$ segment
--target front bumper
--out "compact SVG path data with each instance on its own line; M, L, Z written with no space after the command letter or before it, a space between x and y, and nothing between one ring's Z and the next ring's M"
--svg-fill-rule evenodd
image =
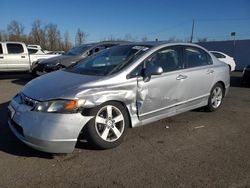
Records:
M50 64L52 65L43 63L38 63L36 67L33 69L35 70L37 75L39 76L55 71L60 69L64 67L58 63L59 64Z
M55 153L69 153L73 151L79 135L82 129L86 124L93 116L84 116L79 113L73 114L67 114L47 113L37 112L31 111L30 107L26 105L17 103L13 98L10 104L14 111L10 114L8 122L11 130L16 136L19 139L26 144L35 149L46 152Z

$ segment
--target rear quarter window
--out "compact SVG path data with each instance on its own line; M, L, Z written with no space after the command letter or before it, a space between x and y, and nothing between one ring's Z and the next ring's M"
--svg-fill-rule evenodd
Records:
M37 53L38 50L34 49L28 49L29 54L33 54Z
M217 58L226 58L223 54L215 52L212 52L213 55Z

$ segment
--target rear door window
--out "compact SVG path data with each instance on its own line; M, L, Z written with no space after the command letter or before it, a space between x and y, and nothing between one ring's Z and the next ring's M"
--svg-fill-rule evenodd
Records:
M21 44L13 43L8 43L7 45L7 49L9 54L19 54L24 52L23 46Z
M210 56L203 50L196 47L186 47L184 51L185 57L185 63L186 68L191 68L195 67L204 66L212 64L212 61Z

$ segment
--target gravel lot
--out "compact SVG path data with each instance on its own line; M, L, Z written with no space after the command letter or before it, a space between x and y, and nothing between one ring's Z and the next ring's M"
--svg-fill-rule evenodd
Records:
M10 99L32 78L26 74L0 74L0 187L90 187L250 187L250 88L244 88L240 82L241 73L237 72L231 75L231 89L222 106L218 111L211 113L200 111L192 111L156 122L142 127L129 130L124 143L115 149L107 150L94 150L85 142L79 142L73 154L63 155L53 155L33 150L16 139L7 126L7 106Z

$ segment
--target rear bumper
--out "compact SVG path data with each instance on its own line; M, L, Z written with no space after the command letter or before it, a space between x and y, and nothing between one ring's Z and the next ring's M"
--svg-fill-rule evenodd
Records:
M247 83L250 83L250 70L245 70L242 77L243 81Z
M15 111L14 115L12 116L12 120L10 116L8 122L10 128L17 138L29 146L35 149L46 152L55 153L69 153L73 151L79 135L82 129L92 117L88 116L83 116L79 113L73 114L63 114L49 113L45 113L30 111L28 107L22 104L18 104L13 99L10 104Z

